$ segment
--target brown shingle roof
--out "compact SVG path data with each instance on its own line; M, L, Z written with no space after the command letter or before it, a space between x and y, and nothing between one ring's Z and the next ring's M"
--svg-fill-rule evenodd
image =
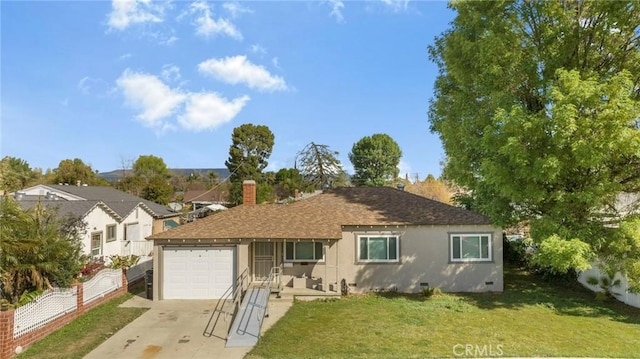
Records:
M342 237L342 226L349 225L475 225L492 224L488 218L479 214L389 187L352 187L334 189L312 197L289 204L277 205L242 205L231 209L153 236L149 239L338 239Z

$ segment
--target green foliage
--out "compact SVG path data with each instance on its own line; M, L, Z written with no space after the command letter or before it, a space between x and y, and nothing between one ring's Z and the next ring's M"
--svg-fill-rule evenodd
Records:
M169 183L166 177L158 175L150 178L144 188L142 189L141 196L143 198L153 202L165 205L169 203L174 192L173 187Z
M28 183L37 176L29 166L27 162L21 159L9 156L5 156L0 162L0 190L3 190L7 192L13 192L26 187Z
M275 181L274 185L276 194L278 198L286 198L294 196L296 190L303 191L313 190L315 188L315 184L311 181L309 181L301 174L299 170L292 168L281 168L275 175Z
M590 256L592 252L589 244L584 242L577 238L569 239L561 238L557 235L553 235L540 242L538 249L533 258L533 263L543 268L549 268L550 272L566 273L572 270L585 270L590 268Z
M595 255L606 257L613 253L624 260L626 270L633 273L640 258L631 251L628 229L615 229L615 219L625 216L615 212L616 194L640 191L640 132L638 128L640 109L640 53L637 35L640 30L640 7L629 1L605 2L577 2L524 1L520 2L455 2L450 5L458 13L450 29L441 35L429 49L430 56L440 69L429 111L431 130L439 134L447 156L444 173L447 178L471 191L469 205L491 217L496 223L505 227L524 222L530 225L532 237L538 245L535 263L556 273L566 273L571 269L584 268Z
M267 160L271 154L274 143L274 135L267 126L263 125L244 124L233 129L232 143L229 149L229 157L225 164L231 173L230 180L232 184L230 191L230 202L234 204L238 204L242 202L242 182L245 180L251 180L262 181L262 171L266 168L268 164Z
M599 277L595 276L590 276L586 279L588 284L595 287L599 289L596 293L596 300L606 300L614 298L620 295L620 293L616 292L614 288L619 288L621 285L621 279L615 279L616 272L609 271L605 271L605 273Z
M142 192L146 185L145 179L139 176L128 176L123 178L116 184L116 188L120 190L135 196L141 196Z
M33 208L25 211L21 209L16 201L9 197L3 197L0 201L0 229L2 233L2 239L0 243L0 277L3 297L14 303L18 302L23 293L55 286L67 287L81 270L84 260L80 235L87 225L79 219L74 217L59 217L56 211L45 207L39 203Z
M351 180L357 185L364 186L382 186L397 178L399 171L398 167L402 153L400 148L396 142L387 134L376 134L364 137L354 144L351 151L348 156L354 167L355 173Z
M443 293L441 289L437 287L423 287L421 291L421 295L426 298L430 298L436 296L441 296Z
M336 157L340 154L336 151L330 150L328 145L317 144L312 141L302 149L297 155L297 166L300 170L300 173L311 181L317 190L325 184L331 185L340 174L342 170L342 165Z
M155 177L162 177L167 179L171 176L171 172L167 167L163 159L159 157L152 155L141 155L134 163L132 167L133 172L134 176L138 176L149 180Z
M138 196L153 202L165 205L169 203L173 194L175 189L170 180L172 176L163 159L152 155L140 155L133 165L133 175L125 177L118 182L116 188L133 195ZM176 182L174 177L174 183Z
M93 185L108 185L108 182L98 177L97 172L92 169L90 165L86 164L79 158L72 159L66 159L61 161L56 169L54 169L52 175L49 180L49 183L54 184L64 183L62 184L76 185L78 181L82 184Z
M23 306L33 301L34 300L43 293L43 290L39 289L41 290L26 291L21 295L18 301L17 306Z
M140 260L140 256L134 255L121 256L119 255L110 255L109 258L111 262L110 267L113 268L122 268L126 269L131 267L137 264Z

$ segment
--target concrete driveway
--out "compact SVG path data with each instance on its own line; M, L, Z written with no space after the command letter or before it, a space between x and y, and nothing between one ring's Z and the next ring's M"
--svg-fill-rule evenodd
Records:
M143 359L208 358L243 358L251 348L225 348L225 333L227 325L222 319L212 336L204 335L205 329L211 328L209 322L216 304L216 300L181 300L151 301L137 296L120 305L126 307L147 307L151 309L119 331L85 357L87 359L120 358ZM269 307L269 316L265 319L262 329L262 333L284 315L292 304L291 300L270 300Z

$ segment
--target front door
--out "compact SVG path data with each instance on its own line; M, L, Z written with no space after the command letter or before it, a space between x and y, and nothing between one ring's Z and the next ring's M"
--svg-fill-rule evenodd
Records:
M267 279L271 270L274 266L275 260L275 242L255 242L253 247L254 249L254 280L262 280Z

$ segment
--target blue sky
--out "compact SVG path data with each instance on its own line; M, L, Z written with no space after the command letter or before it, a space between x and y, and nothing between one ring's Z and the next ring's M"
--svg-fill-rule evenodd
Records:
M358 139L377 133L388 133L402 148L401 173L423 178L429 173L439 176L444 155L438 137L429 132L427 110L438 68L428 60L427 46L446 28L455 15L444 2L374 1L136 1L4 1L0 4L1 22L1 155L23 158L34 168L55 168L62 159L80 158L95 170L108 171L121 168L143 155L158 155L172 168L224 168L233 129L245 123L267 125L275 135L275 143L268 170L293 166L296 153L311 141L328 145L337 152L346 170L353 172L347 155Z

